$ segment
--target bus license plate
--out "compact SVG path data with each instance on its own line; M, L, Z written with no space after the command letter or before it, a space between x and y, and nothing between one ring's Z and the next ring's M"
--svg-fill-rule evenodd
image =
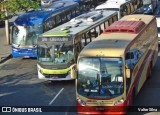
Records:
M55 79L60 78L58 76L54 76L51 78Z

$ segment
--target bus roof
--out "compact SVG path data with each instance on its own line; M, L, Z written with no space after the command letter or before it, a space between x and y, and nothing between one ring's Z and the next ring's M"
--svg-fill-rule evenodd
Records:
M70 21L55 28L42 34L42 36L59 36L74 35L81 34L81 32L88 31L91 26L92 28L96 26L95 24L99 23L100 25L102 21L107 19L108 18L112 16L117 15L117 12L115 11L91 11L91 12L84 14L81 15L75 18Z
M17 25L22 25L20 26L24 25L28 26L36 24L41 24L46 20L50 17L48 16L50 16L62 11L63 10L65 10L72 7L78 6L78 3L74 2L66 1L55 1L57 2L53 2L52 6L49 6L49 9L48 7L46 12L46 9L43 8L39 10L35 10L27 12L17 17L14 23Z
M80 3L85 1L87 0L62 0L65 1L71 1Z
M124 54L125 50L130 43L134 40L139 33L140 31L138 33L120 32L103 33L90 43L86 46L84 48L79 55L80 56L97 57L97 56L116 57L120 57ZM126 15L128 16L124 16L120 21L136 21L140 20L144 22L145 24L149 24L154 17L149 15ZM144 28L143 26L142 30Z
M119 9L122 4L127 3L124 1L117 0L119 1L115 0L111 0L113 1L107 1L104 3L100 5L95 8L97 10L111 8L115 8Z

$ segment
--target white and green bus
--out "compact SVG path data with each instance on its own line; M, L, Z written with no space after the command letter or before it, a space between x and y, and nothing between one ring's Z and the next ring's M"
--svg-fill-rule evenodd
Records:
M37 52L38 52L37 57L38 61L37 63L38 75L39 79L50 80L69 80L74 79L75 69L77 58L79 54L83 47L89 43L95 38L101 34L106 27L113 23L113 22L118 20L118 15L116 11L91 11L91 12L84 14L81 15L73 19L66 23L55 28L40 35L37 42L38 46Z

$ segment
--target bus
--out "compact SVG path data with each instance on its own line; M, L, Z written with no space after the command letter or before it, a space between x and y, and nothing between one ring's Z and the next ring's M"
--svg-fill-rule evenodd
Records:
M93 9L97 6L107 1L105 0L64 0L67 1L71 1L78 2L81 6L86 7L84 8L88 10L89 9Z
M143 10L144 14L153 14L153 12L154 12L158 5L158 0L143 0L143 8L144 12Z
M142 0L109 0L104 3L100 5L95 8L97 10L110 10L117 11L118 13L118 15L119 19L124 16L127 15L131 14L131 13L139 8L143 5Z
M75 79L74 77L76 61L79 53L83 47L93 40L95 38L100 35L107 26L111 24L115 21L119 19L118 18L117 12L113 11L92 11L87 13L86 13L79 16L66 23L55 28L42 34L38 39L37 44L38 44L37 51L38 49L37 60L38 79L57 81L55 80L70 80Z
M78 2L81 7L85 7L86 10L86 8L89 9L94 8L98 5L99 5L105 2L107 0L62 0L65 1L69 1ZM41 5L47 5L47 6L51 4L52 4L52 2L56 1L54 0L41 0Z
M27 12L17 17L12 28L12 56L15 58L21 57L26 58L30 58L30 57L34 58L37 57L37 41L39 34L41 34L57 26L70 20L70 19L75 17L83 13L83 9L81 10L79 10L79 4L75 2L63 1L62 0L60 1L52 2L54 3L50 6L49 7L43 6L38 10L35 10Z
M156 20L154 16L148 15L139 14L135 15L128 15L115 22L110 26L105 29L104 32L93 41L83 48L78 57L77 62L76 83L76 91L77 107L78 113L83 114L123 114L127 112L127 107L131 107L133 101L147 79L152 76L152 70L155 65L158 55L158 37L156 25Z

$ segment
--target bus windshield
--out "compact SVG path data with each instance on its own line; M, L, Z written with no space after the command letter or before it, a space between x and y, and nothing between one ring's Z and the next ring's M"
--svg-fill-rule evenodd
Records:
M120 58L80 58L78 66L78 73L77 90L79 94L84 96L88 98L111 98L116 97L122 94L124 90L124 83L122 65L122 59Z
M63 43L51 44L43 43L45 44L38 45L38 62L45 65L60 64L66 64L72 61L73 61L74 58L73 53L73 45L70 43Z
M18 47L22 46L26 46L27 45L29 46L33 46L37 45L37 39L39 34L43 33L42 26L43 25L36 25L32 26L13 26L12 31L12 38L13 44L18 45Z
M143 5L148 5L152 3L152 0L143 0Z

